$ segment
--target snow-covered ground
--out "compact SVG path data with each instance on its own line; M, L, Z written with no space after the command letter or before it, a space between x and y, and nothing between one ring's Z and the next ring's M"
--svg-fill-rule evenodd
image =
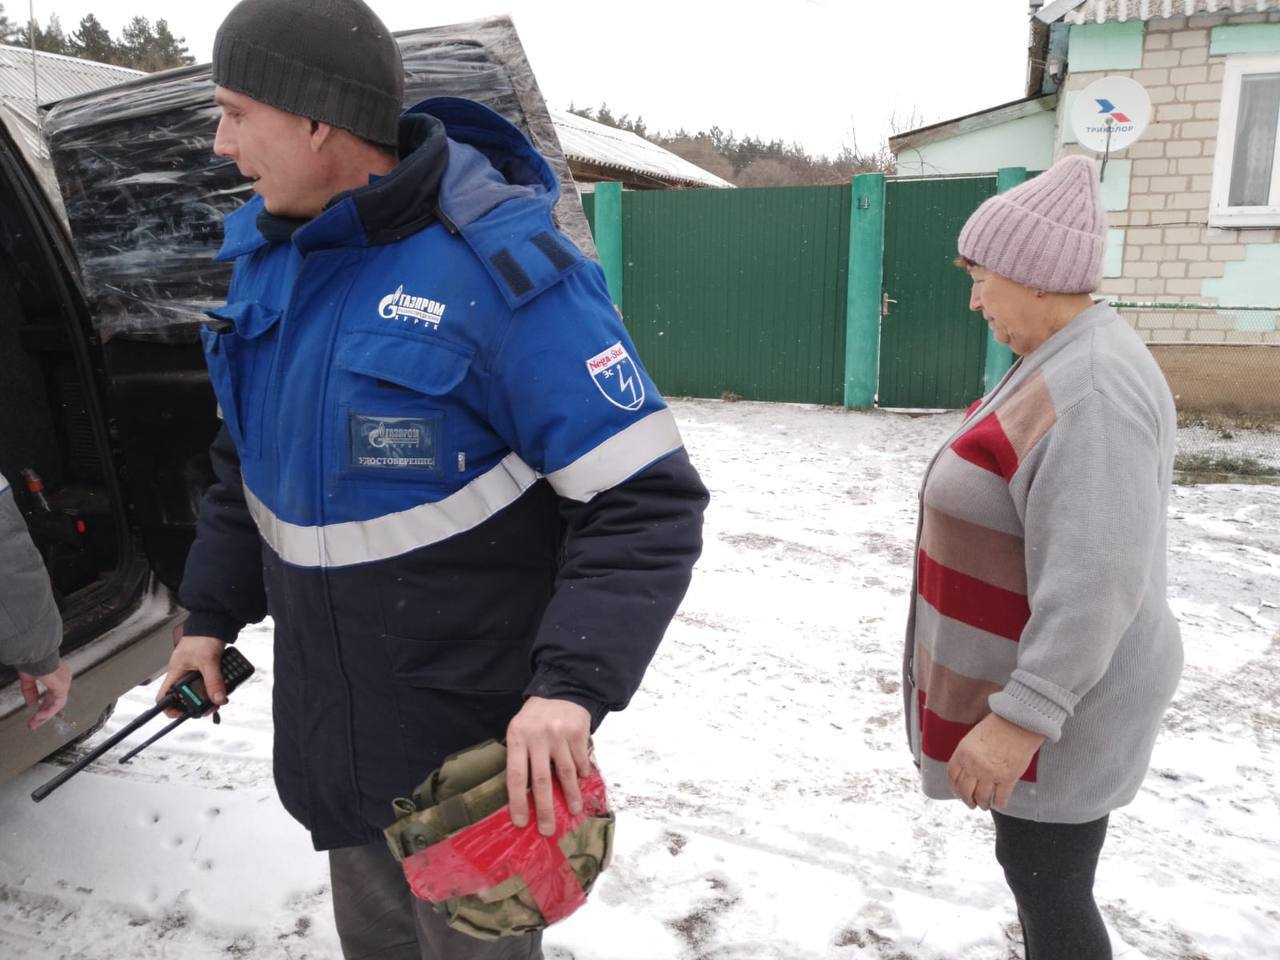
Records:
M1020 955L1012 905L993 857L990 820L955 803L928 803L918 794L902 730L899 676L919 475L926 459L959 421L955 414L922 417L779 405L685 401L675 404L690 449L713 493L703 558L686 602L631 707L605 722L596 745L619 818L616 860L585 909L547 934L549 960L926 960L1003 960ZM339 956L330 918L325 861L277 804L270 779L270 629L259 626L241 640L261 675L237 693L221 727L190 723L125 767L107 758L37 806L27 795L57 769L46 764L0 788L0 958L323 960ZM1187 668L1143 793L1114 817L1097 885L1119 959L1248 960L1279 955L1280 919L1280 486L1177 487L1170 514L1171 590L1187 649ZM128 695L102 737L152 703L152 689Z
M1178 453L1180 457L1199 457L1214 461L1255 461L1254 471L1259 467L1280 470L1280 424L1274 423L1240 426L1227 419L1216 423L1203 421L1189 423L1180 428L1178 435Z

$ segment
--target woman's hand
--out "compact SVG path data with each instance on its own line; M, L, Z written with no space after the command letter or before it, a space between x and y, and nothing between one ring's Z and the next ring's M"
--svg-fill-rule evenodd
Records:
M1035 754L1046 738L1014 724L995 714L989 714L962 739L947 766L952 792L972 810L975 806L987 811L992 807L1002 809L1007 805L1014 787L1029 766Z
M36 676L19 671L20 687L24 699L28 706L36 707L38 711L28 720L28 728L33 731L51 719L64 708L68 700L72 679L70 668L65 661L60 659L55 670L48 674Z

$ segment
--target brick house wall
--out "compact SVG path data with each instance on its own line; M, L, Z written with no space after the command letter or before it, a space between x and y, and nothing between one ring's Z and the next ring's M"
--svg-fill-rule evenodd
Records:
M1225 229L1208 226L1226 57L1211 55L1211 29L1230 24L1280 23L1280 13L1178 17L1147 21L1142 39L1140 68L1069 73L1062 90L1066 104L1058 109L1058 156L1088 152L1071 140L1069 97L1103 76L1127 75L1144 85L1153 103L1153 120L1141 139L1124 151L1113 153L1114 176L1128 176L1128 206L1107 212L1115 243L1123 242L1122 258L1115 259L1100 292L1119 300L1214 304L1221 302L1214 287L1231 270L1256 269L1249 256L1251 246L1280 244L1280 229ZM1280 344L1280 315L1256 314L1246 317L1218 312L1138 311L1127 314L1140 334L1151 343ZM1273 304L1280 305L1280 276L1275 277Z

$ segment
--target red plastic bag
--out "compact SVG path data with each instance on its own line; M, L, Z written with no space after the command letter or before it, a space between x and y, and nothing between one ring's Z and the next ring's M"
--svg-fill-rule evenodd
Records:
M569 811L559 782L553 782L555 830L551 838L540 835L533 815L525 828L518 828L511 822L509 805L440 842L404 858L401 868L416 897L429 902L442 902L494 887L514 876L520 874L548 925L566 918L586 902L586 896L559 844L559 839L575 830L589 817L607 814L607 801L604 781L597 769L588 776L579 780L583 801L583 812L575 817Z

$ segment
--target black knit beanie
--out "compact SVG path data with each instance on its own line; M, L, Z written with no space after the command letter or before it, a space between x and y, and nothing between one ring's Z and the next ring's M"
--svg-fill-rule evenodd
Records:
M217 31L213 52L213 83L290 113L336 126L380 145L395 147L403 96L403 69L398 45L383 22L360 0L242 0L227 16Z

